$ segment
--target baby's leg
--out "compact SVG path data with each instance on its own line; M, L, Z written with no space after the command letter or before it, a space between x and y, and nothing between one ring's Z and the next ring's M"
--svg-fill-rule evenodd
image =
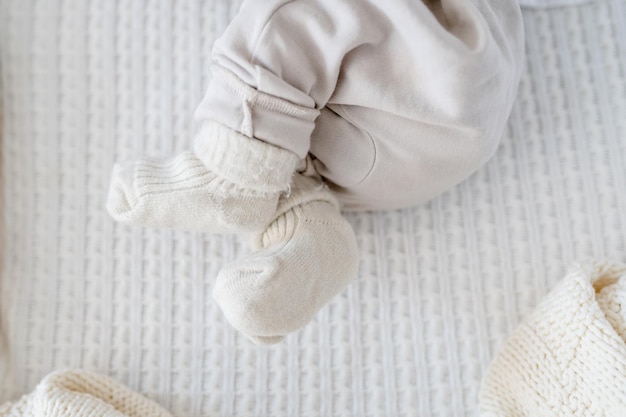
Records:
M201 120L201 126L192 151L184 152L173 159L164 161L149 159L115 165L107 206L109 212L116 220L145 226L178 228L216 233L224 233L262 231L274 218L280 193L288 190L293 173L301 158L291 151L254 138L250 128L232 129L224 125L222 120L208 117ZM221 84L230 86L229 94L246 108L237 109L242 119L253 110L258 113L263 106L273 109L277 120L282 114L287 118L295 115L311 124L319 111L292 104L280 98L261 93L225 71L216 71L215 80L219 79ZM208 97L218 93L209 89Z
M451 188L474 172L489 159L497 147L513 104L523 62L523 38L521 14L515 0L444 0L423 2L394 2L392 7L385 6L385 16L393 23L387 36L377 45L354 50L344 61L339 83L317 120L310 147L310 153L317 158L314 165L332 188L345 210L392 209L420 204Z
M424 202L445 191L471 174L493 154L511 108L520 74L522 55L521 16L515 0L481 1L444 1L440 2L392 1L379 10L371 2L333 2L332 8L324 9L324 2L293 2L275 14L270 34L286 48L277 48L269 41L260 43L255 51L257 62L294 62L276 70L257 69L256 78L246 73L240 74L277 95L285 78L295 90L285 89L282 94L305 106L311 98L321 110L309 143L307 135L299 139L267 137L268 141L296 152L307 148L315 158L314 165L346 209L355 210L403 207ZM309 215L308 219L299 223L306 231L291 227L285 216L269 228L283 231L264 235L262 250L245 260L234 263L220 272L214 296L233 324L259 342L276 342L285 334L302 326L330 297L345 285L354 257L342 242L349 242L345 234L334 235L334 230L340 230L336 209L307 200L310 190L299 207L312 210L295 210L288 216ZM334 34L332 40L319 35L315 40L302 35L298 28L308 25L307 32L317 34L322 23ZM228 49L218 45L223 65L237 71L234 59L228 59ZM309 12L310 20L298 20L299 13ZM316 76L301 76L311 70Z
M139 161L118 169L115 173L109 200L109 210L118 219L146 225L193 228L208 231L251 231L257 253L230 265L220 272L213 295L233 325L259 343L275 342L307 323L328 300L344 288L356 275L358 267L356 239L349 225L340 213L338 202L309 164L302 164L297 174L291 156L304 161L307 156L315 117L335 87L343 55L359 43L367 41L370 27L360 16L364 11L357 1L304 0L298 1L248 2L216 45L214 77L195 117L204 125L192 151L169 163Z
M332 296L342 290L357 271L355 238L339 212L336 196L350 209L404 206L431 197L468 175L492 152L510 108L519 73L521 31L519 13L513 0L480 1L454 0L425 3L412 0L392 0L379 7L379 2L359 0L248 1L213 50L217 67L207 93L196 115L208 132L218 128L230 133L218 136L199 134L191 163L180 170L158 167L168 177L149 184L156 187L188 181L199 160L220 181L211 181L239 191L243 199L237 216L230 223L222 220L236 205L236 197L226 206L223 189L191 193L180 187L139 193L144 199L142 219L149 219L153 225L176 226L193 204L198 215L183 225L213 231L212 218L217 215L220 230L253 230L263 223L270 224L252 235L259 250L248 258L228 266L219 275L213 296L236 327L258 342L275 342L305 324ZM238 156L251 146L272 149L302 160L311 153L318 172L298 172L290 182L293 157L275 166L273 156L253 159L248 165ZM136 164L117 177L130 193L145 189L145 177L136 174L145 163ZM277 179L259 200L247 203L250 188L262 187L268 177ZM211 167L209 155L224 142L230 144L221 152L229 162ZM223 173L233 169L253 184L236 182ZM332 184L334 195L322 184L319 173ZM291 186L292 193L276 191Z
M173 227L218 232L257 231L268 224L276 208L279 192L287 190L298 159L304 159L308 152L315 119L335 88L343 55L358 43L367 41L368 25L353 6L354 1L306 0L297 1L275 0L261 2L247 1L225 33L215 44L213 57L216 64L208 90L196 113L196 118L202 126L193 152L182 155L174 161L145 160L116 166L107 206L110 212L117 220L149 226ZM232 201L237 199L243 202L237 206Z
M421 1L393 0L380 9L371 1L302 0L297 2L276 0L269 2L248 2L213 48L217 70L196 116L204 126L196 142L211 150L224 141L212 136L214 122L247 136L291 152L283 153L286 167L268 175L279 180L266 182L266 170L257 170L257 158L249 159L260 181L252 184L235 183L235 189L251 187L264 195L247 206L276 206L276 189L286 189L295 154L300 160L310 151L318 160L315 164L348 210L403 207L424 202L466 178L487 160L497 145L514 97L522 59L522 33L520 12L515 0L463 0ZM220 193L197 184L217 174L205 172L198 162L212 159L196 153L179 164L161 166L151 162L119 169L109 208L117 219L149 225L202 229L208 231L229 231L228 227L215 226L213 210L190 214L194 207L210 207L213 200L229 200ZM246 150L248 141L236 139L224 143L239 143L232 151L222 146L220 152L235 155ZM229 203L216 207L217 212L228 211ZM253 230L268 219L264 218L248 228ZM231 231L246 230L231 224ZM250 174L240 169L242 178Z

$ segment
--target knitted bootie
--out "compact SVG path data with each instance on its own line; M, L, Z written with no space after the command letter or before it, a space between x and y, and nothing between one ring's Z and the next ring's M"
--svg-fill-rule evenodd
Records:
M130 390L108 377L81 371L60 371L51 374L44 378L33 393L24 396L16 402L0 405L0 417L85 417L89 416L114 417L171 417L170 413L146 398Z
M289 333L302 328L333 297L343 290L358 273L358 250L353 230L347 221L341 216L338 203L318 177L307 177L296 173L290 194L281 197L276 218L263 233L255 235L253 245L259 250L244 259L228 265L219 273L215 285L213 296L231 324L255 342L261 344L278 343Z
M107 208L112 217L119 221L154 227L166 227L217 233L246 233L263 230L274 218L280 193L287 189L299 159L295 154L262 141L248 137L215 122L204 122L203 127L196 140L193 152L182 153L169 162L144 160L118 165L114 169L107 204Z

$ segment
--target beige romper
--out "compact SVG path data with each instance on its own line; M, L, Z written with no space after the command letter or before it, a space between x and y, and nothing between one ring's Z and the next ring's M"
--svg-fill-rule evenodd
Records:
M293 152L302 158L311 156L316 169L323 176L346 210L392 209L420 204L443 192L469 176L490 158L498 145L514 99L523 61L523 31L521 14L516 0L448 0L436 1L400 0L248 0L214 47L215 71L207 93L196 113L198 120L213 119L229 127ZM241 93L238 83L298 105L302 111L287 110Z

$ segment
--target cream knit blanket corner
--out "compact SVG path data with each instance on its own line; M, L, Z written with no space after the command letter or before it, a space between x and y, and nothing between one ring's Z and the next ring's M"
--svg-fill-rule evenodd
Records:
M483 383L480 396L482 417L552 416L556 417L587 416L622 417L626 414L626 270L625 266L597 263L583 266L576 266L550 293L525 322L520 325L491 364Z
M169 413L153 402L121 385L111 378L83 371L74 371L59 371L49 375L42 380L33 393L24 396L18 401L0 406L0 417L131 417L172 417Z

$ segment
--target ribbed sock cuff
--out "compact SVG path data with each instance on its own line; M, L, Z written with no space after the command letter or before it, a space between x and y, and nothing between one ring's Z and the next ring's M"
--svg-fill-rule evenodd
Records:
M243 188L260 192L279 192L287 189L299 161L298 156L291 152L257 139L248 137L214 121L205 121L195 142L194 149L197 156L209 169L221 177Z

